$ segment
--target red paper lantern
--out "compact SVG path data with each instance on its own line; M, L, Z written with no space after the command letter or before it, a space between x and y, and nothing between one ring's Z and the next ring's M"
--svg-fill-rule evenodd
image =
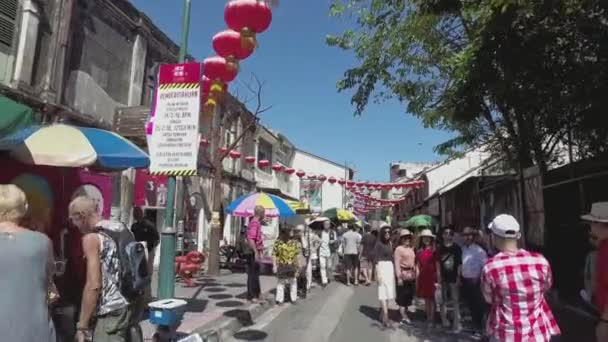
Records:
M260 160L258 163L259 167L264 168L269 166L270 164L271 163L267 160Z
M300 170L296 172L296 175L300 178L302 178L307 174L303 171Z
M212 81L211 88L212 93L214 89L213 86L217 84L217 82L229 83L235 79L238 73L238 70L231 70L228 67L227 62L225 58L220 56L207 57L203 62L203 68L204 76L208 77Z
M228 150L228 148L226 147L221 147L219 150L220 154L225 154Z
M231 159L235 160L241 157L241 153L235 150L231 150L233 151L230 151L229 155Z
M230 29L240 32L241 36L241 45L245 47L255 48L257 44L256 35L265 31L270 25L272 18L272 13L270 7L264 1L252 0L232 0L226 5L224 14L225 22Z
M346 181L346 185L349 187L353 187L355 186L355 182L351 180L347 180L349 181Z
M337 181L337 179L333 177L329 177L328 180L329 183L331 184L335 184Z
M283 168L283 166L279 164L276 164L272 166L272 170L274 170L276 172L280 172Z
M256 158L252 156L248 156L244 158L246 163L251 165L255 163L256 159Z
M208 139L204 138L201 138L200 141L200 146L206 147L205 148L209 146L210 143Z
M327 180L327 177L323 175L320 175L318 178L319 181L324 182Z
M226 59L228 67L233 70L239 70L239 61L247 58L252 54L253 50L252 48L243 47L240 33L236 31L228 29L218 33L212 38L212 44L214 49L218 55Z
M347 184L345 183L347 182L343 179L339 179L338 182L338 184L343 185Z
M383 189L388 190L389 190L393 187L392 184L383 184Z
M295 173L295 169L291 168L286 168L284 171L286 174L291 175Z

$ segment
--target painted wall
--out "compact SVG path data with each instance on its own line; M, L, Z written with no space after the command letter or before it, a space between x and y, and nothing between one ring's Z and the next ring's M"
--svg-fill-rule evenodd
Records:
M300 150L296 150L292 167L298 170L303 170L309 175L324 175L327 177L334 177L338 179L347 177L346 167L340 165ZM334 207L343 208L343 187L336 183L333 185L326 181L322 186L322 210L326 210ZM300 198L300 184L297 177L292 177L293 186L289 194L294 197Z

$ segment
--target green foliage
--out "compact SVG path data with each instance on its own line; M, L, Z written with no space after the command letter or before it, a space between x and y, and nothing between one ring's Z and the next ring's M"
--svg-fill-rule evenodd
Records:
M353 51L361 64L347 71L337 85L339 91L354 89L352 100L356 115L361 115L370 101L381 101L389 95L403 102L407 112L420 118L424 126L456 131L460 136L437 147L438 152L451 154L469 146L484 144L508 161L512 167L539 164L544 170L560 151L560 147L569 142L568 131L572 132L572 143L582 157L592 156L606 151L608 144L608 120L602 119L603 111L607 108L608 74L608 2L575 0L411 0L336 0L329 10L332 16L349 16L354 19L355 28L327 38L328 45Z

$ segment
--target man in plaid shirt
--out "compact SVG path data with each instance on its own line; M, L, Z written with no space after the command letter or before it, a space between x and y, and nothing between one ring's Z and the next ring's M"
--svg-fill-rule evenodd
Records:
M487 261L483 269L481 279L481 288L485 299L491 306L486 329L487 334L491 341L504 342L542 342L549 341L560 334L560 330L546 301L544 295L552 287L552 277L550 265L542 255L518 248L517 240L521 237L519 223L510 215L503 214L496 217L488 227L492 233L492 241L499 253Z

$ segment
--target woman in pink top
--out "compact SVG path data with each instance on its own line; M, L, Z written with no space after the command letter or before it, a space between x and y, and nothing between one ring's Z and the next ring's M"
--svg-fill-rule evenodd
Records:
M409 324L411 322L407 314L407 308L412 304L412 300L415 292L415 281L416 277L415 266L415 254L414 250L411 246L412 234L409 230L405 229L400 231L399 244L394 253L394 264L397 281L396 300L401 316L401 324Z

